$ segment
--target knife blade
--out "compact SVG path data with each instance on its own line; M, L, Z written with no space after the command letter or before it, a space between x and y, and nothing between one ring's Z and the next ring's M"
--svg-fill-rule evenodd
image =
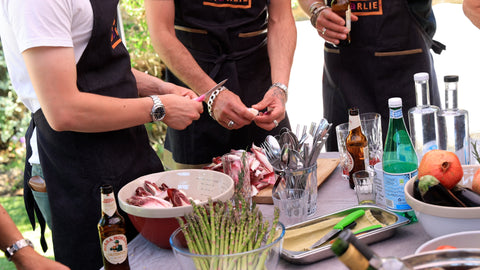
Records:
M309 247L310 250L315 248L321 245L335 237L346 227L357 219L364 215L366 213L365 212L362 208L351 213L346 216L335 225L334 226L332 230L330 231L324 236L319 240Z
M225 84L225 82L229 79L224 79L224 80L217 84L217 85L206 92L193 100L201 102L205 99L205 97L211 93L215 90L219 88Z

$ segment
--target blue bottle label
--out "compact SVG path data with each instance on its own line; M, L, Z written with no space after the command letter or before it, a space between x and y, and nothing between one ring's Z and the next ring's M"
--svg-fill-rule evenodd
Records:
M400 210L404 211L407 210L411 210L411 208L407 203L405 199L404 186L410 179L418 174L418 170L417 170L406 173L389 173L384 171L384 185L386 205L388 209L395 210Z
M390 108L390 118L397 119L403 118L402 108Z

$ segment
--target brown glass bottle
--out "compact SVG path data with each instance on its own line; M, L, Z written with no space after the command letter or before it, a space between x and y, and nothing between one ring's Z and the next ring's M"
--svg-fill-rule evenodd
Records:
M350 30L351 30L351 19L350 14L351 16L350 0L332 0L331 3L331 8L333 12L334 12L345 20L346 24L345 26ZM351 39L350 32L349 32L346 39L342 40L340 40L340 43L336 46L340 47L344 47L349 45L351 43Z
M118 213L116 202L112 186L110 185L103 185L100 187L101 195L101 200L102 216L98 224L98 228L101 247L103 257L104 269L107 270L130 270L128 259L127 240L125 233L126 233L126 227L124 218Z
M366 162L365 157L368 157L368 144L366 136L362 132L361 126L361 122L358 108L349 109L349 133L346 138L347 160L348 167L349 171L349 180L350 188L354 188L353 172L354 173L361 170L366 170Z

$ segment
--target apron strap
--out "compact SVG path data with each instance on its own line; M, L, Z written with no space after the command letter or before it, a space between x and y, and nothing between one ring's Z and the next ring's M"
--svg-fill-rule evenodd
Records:
M432 45L431 47L432 49L435 53L440 55L443 50L446 50L446 45L443 44L435 40L432 40Z
M45 236L46 222L34 198L33 193L28 183L31 177L32 167L28 161L32 154L32 150L30 142L33 132L35 125L32 114L30 123L25 135L26 141L26 154L24 172L24 202L26 211L31 225L34 231L36 226L35 216L36 216L41 230L40 243L43 251L45 252L48 250L48 246L46 242Z

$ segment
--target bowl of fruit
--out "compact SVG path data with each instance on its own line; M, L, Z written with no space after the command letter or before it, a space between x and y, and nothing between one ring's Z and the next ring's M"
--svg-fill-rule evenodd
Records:
M234 183L232 178L226 174L210 170L196 169L185 169L160 172L143 176L134 180L122 187L118 194L118 199L120 208L127 213L129 218L139 233L148 240L161 248L171 248L169 242L169 237L179 226L177 218L193 211L191 200L197 204L202 205L207 203L209 199L216 201L226 202L232 197L234 190Z
M480 230L480 196L478 186L480 183L480 165L461 165L457 157L454 153L442 150L432 150L424 155L420 163L417 176L409 180L405 186L405 198L407 203L411 206L415 213L419 222L427 233L433 238L452 233L463 231L469 231Z

